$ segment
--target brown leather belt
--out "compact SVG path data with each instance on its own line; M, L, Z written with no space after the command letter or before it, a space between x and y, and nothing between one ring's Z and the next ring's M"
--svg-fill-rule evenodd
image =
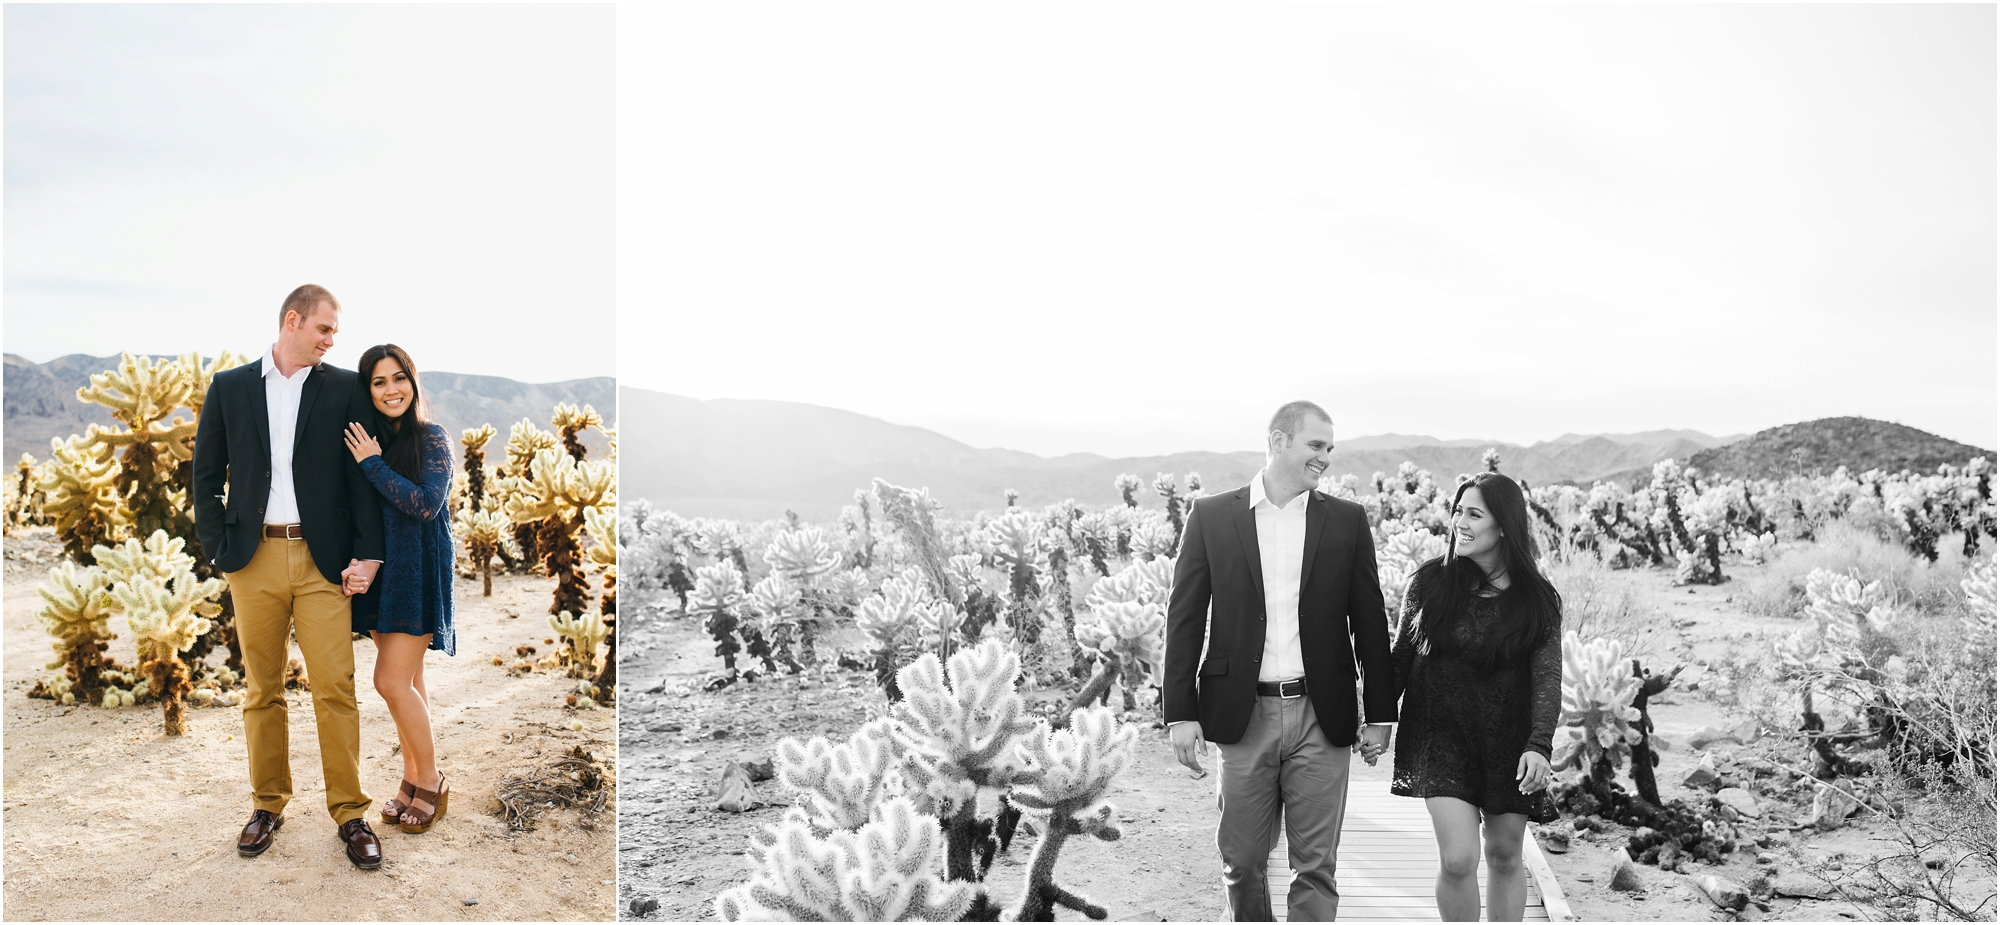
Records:
M265 524L263 529L265 537L288 539L303 539L302 525L294 523L295 524Z
M1258 682L1256 686L1258 696L1265 696L1291 698L1302 696L1307 693L1306 682L1304 678L1275 682Z

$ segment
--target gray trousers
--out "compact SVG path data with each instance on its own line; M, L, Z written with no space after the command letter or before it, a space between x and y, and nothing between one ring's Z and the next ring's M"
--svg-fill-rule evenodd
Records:
M1258 697L1243 738L1234 744L1220 745L1217 787L1221 817L1217 833L1231 918L1235 921L1273 921L1267 870L1269 854L1276 845L1278 820L1282 809L1293 875L1287 896L1288 918L1294 921L1333 921L1338 907L1335 870L1337 848L1346 801L1351 748L1333 746L1319 727L1309 698Z

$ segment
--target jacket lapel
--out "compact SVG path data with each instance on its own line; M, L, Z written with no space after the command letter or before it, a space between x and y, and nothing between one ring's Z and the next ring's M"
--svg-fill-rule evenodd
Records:
M1265 609L1265 590L1262 573L1259 547L1253 509L1249 505L1249 489L1246 485L1231 500L1239 538L1257 597L1256 606L1259 613Z
M1321 535L1330 519L1317 492L1309 490L1306 508L1306 526L1303 552L1304 558L1301 566L1300 581L1301 590L1307 587L1311 576Z
M314 366L303 386L295 425L294 444L295 452L302 441L307 422L317 394L323 381L327 377L323 374L324 364Z
M263 443L263 457L267 462L271 458L273 443L271 434L263 364L261 358L253 365L254 377L249 382L250 402L255 424L255 431Z

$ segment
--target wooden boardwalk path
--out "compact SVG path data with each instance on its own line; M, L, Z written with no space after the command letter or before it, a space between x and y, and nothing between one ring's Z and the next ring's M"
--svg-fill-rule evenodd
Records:
M1352 780L1337 859L1337 880L1340 896L1338 919L1439 921L1433 891L1438 867L1434 834L1423 800L1390 795L1387 781ZM1553 874L1531 831L1524 839L1524 868L1528 883L1524 921L1561 922L1573 920ZM1282 922L1286 917L1285 901L1292 877L1282 830L1268 868L1275 916ZM1482 857L1479 874L1483 902L1487 871Z

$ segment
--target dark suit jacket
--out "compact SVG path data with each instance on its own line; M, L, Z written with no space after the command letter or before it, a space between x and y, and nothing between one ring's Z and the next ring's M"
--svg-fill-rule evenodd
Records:
M302 388L292 459L293 479L303 535L320 574L337 585L351 558L383 559L383 523L379 499L345 445L342 434L351 420L373 425L372 409L355 373L323 363L314 367ZM270 427L262 360L214 375L199 418L193 461L193 498L196 530L205 554L225 573L245 568L258 548L272 480ZM228 490L226 508L222 496L226 479Z
M1195 501L1185 526L1169 603L1164 662L1164 717L1167 722L1199 720L1205 739L1230 745L1243 738L1257 695L1255 690L1265 641L1266 609L1254 514L1249 505L1249 485ZM1361 721L1356 715L1357 653L1368 722L1394 722L1397 715L1389 632L1370 529L1362 507L1312 490L1306 506L1306 528L1299 600L1299 629L1309 697L1323 731L1334 746L1352 746Z

